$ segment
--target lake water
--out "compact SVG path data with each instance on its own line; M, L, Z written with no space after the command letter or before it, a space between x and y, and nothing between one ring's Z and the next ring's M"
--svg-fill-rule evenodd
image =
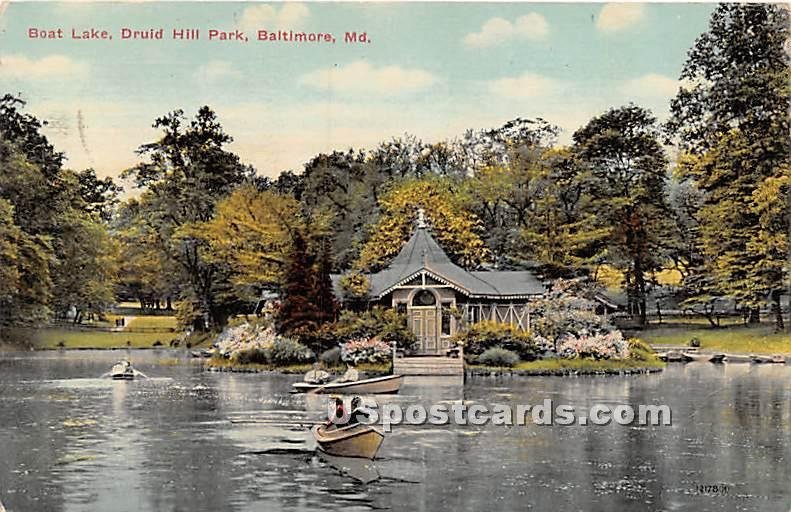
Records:
M624 377L473 378L463 384L453 379L408 378L399 395L379 399L403 404L445 402L535 404L547 399L585 409L594 404L668 404L673 411L673 425L652 427L596 426L397 426L386 438L376 462L366 467L318 458L307 426L326 414L326 398L288 393L297 376L203 372L196 363L166 350L122 352L53 352L0 354L0 499L11 512L85 511L98 512L146 511L379 510L600 510L791 511L791 366L676 364L659 374ZM120 382L97 378L123 356L151 378ZM726 493L700 493L699 485L727 485Z

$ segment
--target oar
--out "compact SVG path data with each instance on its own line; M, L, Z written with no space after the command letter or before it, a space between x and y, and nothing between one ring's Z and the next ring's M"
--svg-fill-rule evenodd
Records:
M136 376L139 375L145 378L150 378L145 374L136 369L133 369L134 373Z

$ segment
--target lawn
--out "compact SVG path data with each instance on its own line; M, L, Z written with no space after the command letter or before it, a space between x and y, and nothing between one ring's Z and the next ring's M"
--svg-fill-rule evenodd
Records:
M791 354L791 333L774 333L774 327L768 323L755 326L736 325L720 328L700 328L693 326L653 327L637 333L637 337L653 345L679 345L688 346L691 339L696 338L701 341L701 350L731 353L756 354Z
M43 328L39 329L18 329L14 336L20 339L29 341L33 347L37 349L60 348L59 343L63 342L63 348L97 348L101 349L129 347L136 348L151 348L158 340L163 346L168 346L170 341L178 335L178 333L131 333L117 332L85 331L56 328Z
M621 360L603 360L581 359L552 359L523 362L518 363L514 368L518 370L575 370L588 372L589 371L616 370L642 368L660 368L664 367L664 363L657 359L652 358L651 360L643 361L631 359Z
M174 331L177 327L177 320L175 316L136 316L126 324L126 329L150 329L154 328L164 330L173 329Z

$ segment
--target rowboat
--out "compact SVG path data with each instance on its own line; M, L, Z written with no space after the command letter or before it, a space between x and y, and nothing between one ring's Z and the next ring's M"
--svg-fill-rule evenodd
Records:
M726 355L721 353L717 353L712 355L709 360L711 362L717 364L723 363L726 358Z
M336 428L322 424L313 426L312 432L320 450L330 455L345 457L352 457L374 459L384 439L384 434L371 425L357 423L344 427Z
M672 350L662 354L658 354L658 358L663 361L668 362L680 362L684 363L692 361L693 358L689 355L685 353L678 351Z
M120 361L111 368L110 375L113 380L133 380L135 376L135 371L130 362L126 361Z
M314 384L302 382L293 384L293 388L296 392L331 393L362 394L393 394L398 393L403 377L402 375L389 375L386 376L349 382L339 382L324 384Z
M751 355L751 361L756 364L785 364L785 357L781 355L763 356Z

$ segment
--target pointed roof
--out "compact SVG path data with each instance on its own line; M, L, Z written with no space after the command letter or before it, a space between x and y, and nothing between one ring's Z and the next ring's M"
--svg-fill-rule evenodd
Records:
M389 293L395 288L411 280L422 272L470 297L499 299L520 298L544 294L544 287L530 271L491 271L469 272L452 262L445 252L433 237L425 223L419 221L416 230L387 268L377 273L368 276L371 284L370 296L376 300Z

